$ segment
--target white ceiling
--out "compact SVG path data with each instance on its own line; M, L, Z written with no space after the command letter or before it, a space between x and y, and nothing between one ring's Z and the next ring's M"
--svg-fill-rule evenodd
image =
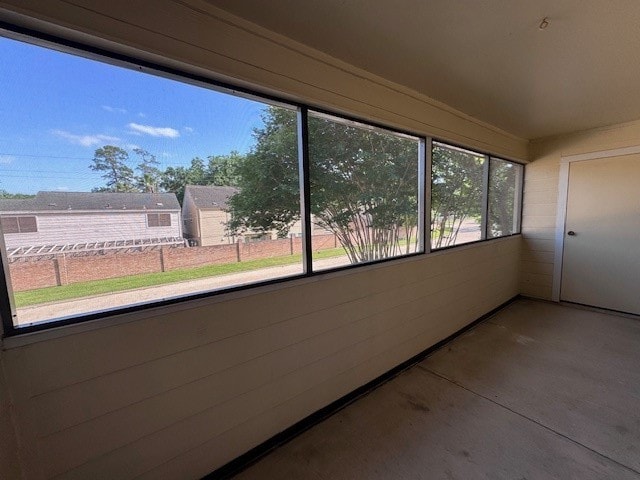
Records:
M208 0L211 4L354 65L411 88L516 135L530 139L640 119L640 0L299 0ZM543 17L549 17L549 25L544 31L538 28Z

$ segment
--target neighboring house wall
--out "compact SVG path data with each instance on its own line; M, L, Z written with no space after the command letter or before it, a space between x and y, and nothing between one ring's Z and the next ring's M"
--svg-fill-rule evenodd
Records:
M35 245L64 244L122 240L135 240L165 237L181 237L180 213L176 212L169 212L158 210L151 211L127 212L115 211L96 213L64 212L58 212L30 213L20 212L20 216L36 215L37 232L5 234L5 241L7 248ZM147 214L169 213L171 217L171 226L148 227ZM3 212L1 216L14 216L14 214Z
M228 213L218 209L198 209L198 219L201 230L200 234L201 246L219 245L224 244L234 243L236 237L229 236L225 225L228 220Z

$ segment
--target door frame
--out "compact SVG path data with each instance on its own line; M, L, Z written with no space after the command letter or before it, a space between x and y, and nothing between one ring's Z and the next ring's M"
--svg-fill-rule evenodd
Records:
M560 161L560 167L558 187L558 195L556 219L554 250L554 264L552 290L552 300L556 302L560 301L564 247L568 198L569 182L570 164L576 162L602 159L620 156L631 155L640 153L640 144L628 147L597 151L582 154L562 155Z

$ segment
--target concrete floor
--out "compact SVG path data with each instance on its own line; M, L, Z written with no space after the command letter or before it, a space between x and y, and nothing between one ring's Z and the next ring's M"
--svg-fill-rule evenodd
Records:
M420 363L278 449L236 476L236 480L301 479L528 479L640 479L640 320L525 299L520 299L442 348Z

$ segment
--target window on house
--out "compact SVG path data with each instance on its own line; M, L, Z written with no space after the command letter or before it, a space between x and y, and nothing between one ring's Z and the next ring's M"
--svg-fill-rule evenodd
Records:
M483 239L483 221L485 206L485 169L488 165L486 156L472 151L438 142L433 142L432 151L431 224L431 244L434 249L458 245Z
M24 233L32 233L37 232L37 222L35 216L8 216L0 218L0 220L2 227L3 234Z
M314 225L326 234L314 235L312 245L314 271L341 265L365 263L422 251L421 226L422 215L419 179L421 142L418 138L323 114L311 112L309 116L310 205ZM340 256L327 256L326 245L333 247L330 251L339 252Z
M171 226L171 215L167 213L163 213L159 214L154 212L153 214L147 214L147 221L148 227L167 227Z
M492 238L518 233L520 228L520 207L523 169L522 165L496 158L490 158L488 201L488 220L487 237Z

